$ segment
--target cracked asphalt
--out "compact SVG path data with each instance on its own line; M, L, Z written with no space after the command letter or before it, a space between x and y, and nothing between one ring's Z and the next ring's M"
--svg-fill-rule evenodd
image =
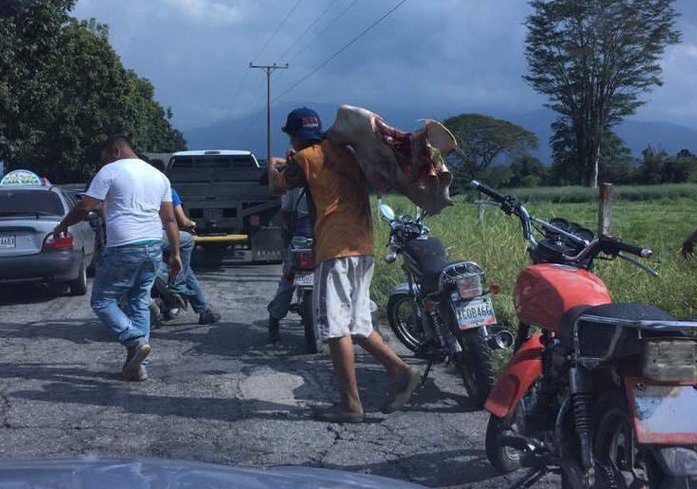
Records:
M357 372L368 417L361 425L331 425L309 419L309 405L334 402L335 391L330 362L325 355L304 355L302 330L296 317L291 315L282 325L283 343L269 346L266 341L266 305L274 290L281 266L226 265L197 272L210 299L224 315L221 324L200 327L194 314L188 311L176 321L152 333L150 380L142 384L122 382L119 373L125 354L89 309L89 297L56 296L39 286L0 285L0 459L90 455L138 458L151 457L191 460L248 466L305 465L368 473L410 481L434 488L504 488L514 479L496 474L483 453L487 413L472 410L461 382L452 368L438 364L424 386L418 390L407 410L386 417L377 412L387 387L383 369L359 349L357 357ZM409 357L384 326L380 330L411 365L423 371L425 362ZM558 479L550 475L536 487L559 487Z

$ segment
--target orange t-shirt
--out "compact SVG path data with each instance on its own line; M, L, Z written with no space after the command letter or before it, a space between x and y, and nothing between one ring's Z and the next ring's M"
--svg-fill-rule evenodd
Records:
M303 172L314 202L316 217L315 227L316 257L317 263L337 258L370 255L374 255L374 242L367 180L354 157L347 148L326 140L321 143L310 146L293 155L293 160ZM281 175L281 184L287 189L298 185L284 171Z

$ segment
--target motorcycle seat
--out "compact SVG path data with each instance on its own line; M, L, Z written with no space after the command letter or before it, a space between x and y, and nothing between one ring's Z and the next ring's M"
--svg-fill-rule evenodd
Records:
M579 321L578 327L581 353L593 356L602 356L612 344L616 329L614 325L580 319L583 316L593 316L610 319L668 321L676 320L673 316L654 305L627 303L611 303L595 306L579 306L571 309L563 317L559 337L562 344L569 349L574 349L574 324ZM620 355L629 355L639 352L638 329L624 327L616 344ZM647 336L675 336L675 333L653 330L649 328L642 328L642 335Z
M419 277L422 294L427 295L438 291L439 279L441 273L448 264L448 256L447 251L442 241L436 238L431 237L427 239L418 239L409 241L404 248L404 253L407 257L415 262L416 267L420 273Z

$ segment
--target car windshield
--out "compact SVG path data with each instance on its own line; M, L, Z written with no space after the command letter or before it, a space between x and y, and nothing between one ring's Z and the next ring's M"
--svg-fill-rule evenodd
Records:
M64 207L58 195L54 192L42 190L18 189L0 191L0 216L29 214L56 215L64 215Z

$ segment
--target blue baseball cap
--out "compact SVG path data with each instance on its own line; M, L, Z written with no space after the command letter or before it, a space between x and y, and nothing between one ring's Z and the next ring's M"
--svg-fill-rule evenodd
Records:
M289 135L297 138L306 142L320 141L325 138L322 130L321 121L318 113L311 109L304 107L293 110L288 114L286 124L282 127L282 131Z

